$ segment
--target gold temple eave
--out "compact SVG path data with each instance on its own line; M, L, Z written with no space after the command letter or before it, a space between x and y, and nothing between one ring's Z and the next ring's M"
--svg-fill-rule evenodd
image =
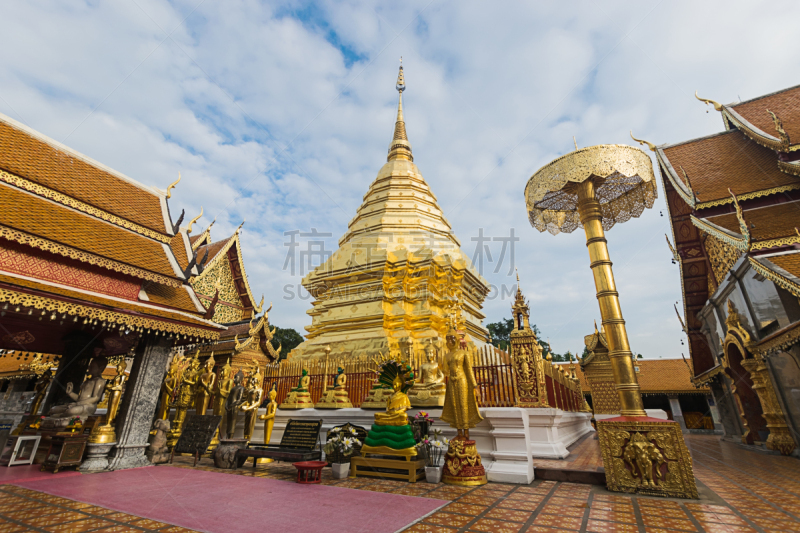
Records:
M0 286L0 303L5 303L78 317L132 327L210 340L215 340L219 338L220 330L210 329L215 326L220 329L223 327L209 322L209 328L195 327L167 318L160 320L147 317L132 311L129 313L76 303Z
M768 267L753 257L748 257L751 267L757 272L766 278L772 281L777 285L793 294L796 297L800 298L800 284L797 283L783 275Z

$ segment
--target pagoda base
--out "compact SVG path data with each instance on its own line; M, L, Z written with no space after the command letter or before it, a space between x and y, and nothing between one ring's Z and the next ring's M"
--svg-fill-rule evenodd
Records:
M284 402L279 405L279 409L299 409L314 408L310 393L306 391L291 391Z
M599 441L606 475L607 488L611 491L645 494L650 496L673 497L697 499L698 494L693 473L692 461L685 444L680 426L677 422L647 417L633 417L622 416L597 421Z
M314 406L315 409L334 409L353 408L353 404L350 400L346 391L339 391L335 389L332 389L325 392L325 395Z
M487 483L486 473L484 468L474 440L469 440L462 436L457 436L451 440L445 457L443 469L442 482L446 484L464 486L479 486Z

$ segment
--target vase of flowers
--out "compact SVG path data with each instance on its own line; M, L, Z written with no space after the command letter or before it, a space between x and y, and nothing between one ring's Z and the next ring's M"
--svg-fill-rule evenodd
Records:
M348 476L350 466L349 458L355 451L356 447L360 447L362 443L357 437L355 429L349 428L343 431L342 428L334 428L332 437L328 439L323 449L327 457L331 457L335 462L331 462L334 479L342 479Z
M442 475L442 459L448 447L448 439L441 437L441 430L434 430L433 435L424 435L421 440L417 445L418 450L424 455L426 464L425 469L426 477L426 481L430 483L440 483Z

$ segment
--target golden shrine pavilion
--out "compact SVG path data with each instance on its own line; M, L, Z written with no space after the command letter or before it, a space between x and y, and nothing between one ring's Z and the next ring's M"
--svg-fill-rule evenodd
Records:
M647 142L658 161L671 221L674 261L680 265L685 321L679 316L689 340L689 350L693 364L693 381L697 386L710 385L727 436L787 454L792 453L800 436L800 365L800 232L800 90L800 85L747 101L723 105L712 100L700 99L720 113L725 131L697 139L659 147Z
M407 137L402 106L402 94L405 88L403 70L401 65L396 88L400 94L395 128L386 163L364 196L362 204L339 242L339 248L328 260L306 276L302 283L314 298L312 309L306 312L313 318L305 341L289 354L289 359L325 356L325 346L330 346L334 354L371 355L377 352L419 349L424 339L444 338L448 309L456 304L461 307L462 325L472 342L482 347L488 340L488 332L482 325L481 305L490 289L461 248L432 191L413 161L412 149Z
M158 387L174 345L216 339L223 327L210 320L213 313L204 307L188 280L202 272L202 265L191 245L188 228L180 227L183 214L174 223L167 203L174 183L166 190L145 186L5 116L0 114L0 307L2 315L0 349L61 355L61 363L42 408L43 414L62 399L68 382L79 389L93 356L134 355L131 376L117 421L119 441L111 452L111 470L148 464L144 451L152 420L134 416L137 409L154 411Z

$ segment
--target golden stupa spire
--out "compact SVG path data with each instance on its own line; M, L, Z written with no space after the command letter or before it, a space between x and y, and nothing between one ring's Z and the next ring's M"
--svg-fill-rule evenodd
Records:
M399 71L396 86L396 88L399 93L398 111L397 116L393 139L390 145L387 161L395 159L405 159L413 161L413 157L411 151L411 146L408 140L405 127L402 105L402 94L405 89L404 76L401 56Z

